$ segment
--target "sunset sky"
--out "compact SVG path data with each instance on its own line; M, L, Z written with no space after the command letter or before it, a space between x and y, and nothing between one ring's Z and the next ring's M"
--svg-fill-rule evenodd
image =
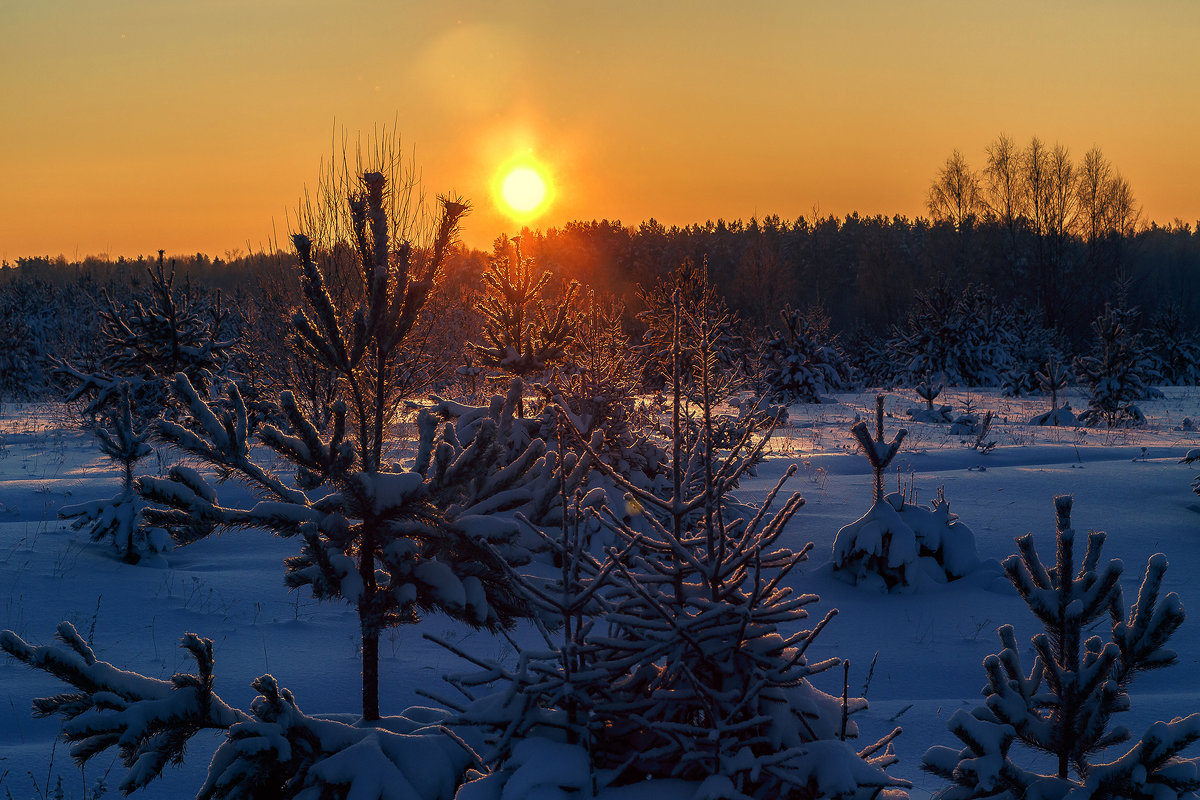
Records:
M1077 158L1097 144L1130 181L1148 220L1197 222L1200 210L1200 4L1192 0L1149 2L614 2L330 2L270 0L0 0L0 259L48 255L228 252L262 248L287 231L287 216L330 152L335 129L356 132L394 123L416 155L428 193L459 192L474 203L462 237L479 248L522 224L499 210L495 185L502 166L528 157L548 171L551 201L528 225L545 229L575 219L659 220L667 225L765 215L922 214L928 182L954 147L981 168L986 145L1003 131L1023 144L1033 135L1068 146Z

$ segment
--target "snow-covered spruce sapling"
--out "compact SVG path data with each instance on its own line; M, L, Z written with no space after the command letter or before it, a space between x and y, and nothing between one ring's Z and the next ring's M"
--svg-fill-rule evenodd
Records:
M543 390L555 408L546 415L550 421L543 429L544 438L557 440L555 425L566 414L576 435L561 444L570 449L573 441L591 442L597 432L602 437L596 449L621 474L648 481L660 470L660 449L647 441L641 430L649 422L637 410L636 396L639 386L635 364L622 323L624 307L618 300L601 298L589 289L562 367Z
M858 752L845 741L858 733L848 715L866 706L860 698L839 699L812 686L812 677L839 664L838 658L809 663L807 650L833 615L832 611L812 630L785 631L805 618L815 595L794 595L781 580L806 557L811 545L794 552L777 546L785 526L804 501L795 493L773 514L770 509L787 476L769 494L763 506L743 515L730 493L756 461L770 435L749 421L730 449L716 452L711 387L705 373L715 360L715 338L701 339L693 382L699 393L700 436L687 436L682 350L677 337L672 348L671 489L665 497L638 487L608 467L601 466L627 493L626 507L641 509L633 520L603 504L597 511L620 539L602 560L589 556L573 526L566 530L562 576L555 585L521 580L533 603L564 624L561 643L546 632L547 649L521 653L515 667L472 658L481 671L453 679L469 696L456 723L484 727L488 749L479 758L484 771L467 788L483 796L525 797L566 786L587 796L616 797L622 786L664 779L685 780L709 797L872 797L909 786L884 771L896 759L890 745L898 730ZM601 494L593 491L578 504L594 508ZM703 476L697 486L687 476Z
M840 348L836 335L830 331L830 320L820 306L806 310L786 308L779 313L784 328L772 332L764 346L768 355L765 370L765 382L773 401L787 403L820 403L822 394L849 389L853 382L852 367Z
M519 236L508 240L503 238L497 242L496 251L482 277L487 294L478 305L483 323L481 332L484 342L469 344L481 365L515 377L532 377L542 374L552 365L563 361L574 335L573 314L574 299L580 285L573 281L566 287L555 314L547 313L545 292L552 278L550 271L536 273L533 260L522 256ZM524 417L524 409L520 406L519 415Z
M438 731L443 714L418 707L363 727L303 714L291 693L268 674L252 682L258 694L247 712L229 706L215 691L213 641L187 633L179 643L196 662L196 673L181 672L163 680L124 670L102 660L70 623L62 622L56 634L62 645L31 645L10 631L0 631L0 650L30 666L45 671L74 687L73 691L34 700L34 715L63 717L62 736L69 743L72 759L81 764L114 747L127 771L118 788L125 794L147 787L168 765L182 762L190 738L203 731L218 731L226 736L213 755L206 778L196 795L198 800L241 800L364 797L386 800L450 800L470 760L462 749Z
M48 367L47 358L51 352L64 350L68 316L64 312L67 294L38 279L5 280L0 295L0 341L6 344L0 351L0 400L33 399L44 393L47 388ZM76 320L70 320L71 328L84 327Z
M884 475L887 468L895 457L908 433L906 429L899 429L890 443L885 441L883 428L884 410L884 395L876 395L876 433L873 440L864 421L859 421L851 428L851 432L868 460L873 470L874 484L873 502L880 502L884 496Z
M933 412L933 402L940 394L944 387L944 383L939 383L935 386L931 380L926 380L918 384L914 389L917 395L926 402L928 411Z
M1102 425L1109 427L1142 425L1146 420L1136 401L1147 398L1152 392L1143 375L1143 355L1138 335L1130 326L1136 321L1136 312L1107 304L1104 311L1092 324L1094 340L1091 354L1076 359L1075 370L1080 382L1088 388L1090 395L1087 408L1078 416L1079 422L1091 427Z
M903 322L893 328L888 348L910 378L934 374L941 375L949 385L964 386L998 385L1012 364L1015 322L1012 310L1002 305L991 292L969 285L959 293L944 285L927 291L917 292Z
M1183 309L1178 301L1172 301L1158 310L1145 330L1146 352L1150 371L1158 381L1171 385L1197 385L1200 381L1200 346L1194 324L1189 329Z
M1057 359L1051 359L1046 364L1044 370L1039 370L1036 374L1040 390L1047 392L1051 395L1051 407L1050 411L1036 416L1031 419L1029 424L1043 426L1073 426L1079 424L1068 404L1058 407L1058 394L1065 389L1069 380L1069 373L1066 367Z
M678 325L685 384L696 374L693 362L700 335L700 322L705 319L718 345L717 351L718 373L729 391L737 380L746 344L738 332L740 322L736 313L730 310L724 298L709 279L707 261L698 266L690 258L649 287L639 286L638 297L647 310L638 314L638 318L646 327L641 343L634 348L642 366L642 382L645 390L654 391L669 387L672 377L672 357L675 329L676 307L682 305L682 315Z
M90 420L120 401L123 392L129 391L135 417L150 420L162 413L171 398L168 384L176 373L185 373L194 386L206 390L229 363L234 342L220 338L220 322L224 315L220 293L213 303L192 294L191 287L177 288L174 262L168 267L164 262L164 252L160 250L157 263L147 269L151 284L145 295L120 302L106 293L106 306L100 309L101 325L99 334L104 354L99 370L88 372L66 362L56 362L56 374L72 386L66 400L86 399L85 414Z
M137 563L143 556L165 552L170 544L165 530L147 525L142 513L147 503L135 492L134 469L137 462L152 454L153 450L147 442L148 432L138 432L127 386L113 406L107 407L90 427L103 454L122 467L122 486L119 493L108 499L60 507L59 518L73 519L72 526L76 531L87 527L92 541L109 540L120 558L127 563Z
M1038 372L1042 370L1048 360L1061 360L1061 354L1066 345L1058 331L1044 327L1040 310L1018 306L1013 311L1013 340L1011 344L1012 364L1004 373L1000 391L1003 396L1022 397L1039 391Z
M850 430L874 471L873 502L868 512L836 533L833 550L834 573L856 585L870 586L886 591L901 591L915 586L921 571L927 572L934 580L947 581L962 577L980 566L972 532L949 511L949 503L940 491L931 508L922 508L906 502L901 491L884 495L884 474L908 432L901 428L889 443L884 439L883 426L884 397L876 397L876 434L873 440L864 421L857 422Z
M986 703L970 712L959 709L947 726L964 743L961 750L938 745L925 752L922 768L952 783L938 795L946 800L967 800L971 798L1082 797L1101 800L1186 797L1200 789L1200 760L1177 755L1200 738L1200 714L1153 724L1128 751L1103 764L1098 761L1108 749L1131 740L1127 728L1111 725L1113 715L1130 708L1129 688L1137 674L1176 663L1176 654L1165 646L1184 619L1182 603L1174 592L1160 597L1167 560L1161 553L1150 558L1136 601L1126 613L1119 578L1124 567L1120 561L1099 562L1105 533L1089 532L1082 559L1078 558L1076 534L1071 525L1071 497L1055 497L1057 545L1054 565L1048 567L1039 559L1031 533L1017 539L1018 552L1003 563L1009 579L1045 629L1031 639L1036 659L1027 673L1012 625L998 629L1003 649L984 661ZM1015 743L1049 756L1056 770L1045 775L1032 770L1027 759L1011 751ZM1085 635L1107 615L1111 621L1109 641Z

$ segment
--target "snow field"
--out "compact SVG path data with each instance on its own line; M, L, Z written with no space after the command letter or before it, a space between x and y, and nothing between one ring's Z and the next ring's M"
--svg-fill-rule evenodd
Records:
M110 496L120 481L118 470L98 453L90 436L72 430L58 407L9 405L0 410L0 625L35 643L49 643L58 621L69 620L113 664L164 678L193 664L176 642L188 630L215 640L217 690L228 703L244 708L255 694L249 682L266 671L276 676L307 712L353 711L359 704L358 618L346 604L318 604L305 593L284 588L282 560L296 552L297 544L257 532L225 534L167 554L165 564L128 566L56 518L57 507ZM1004 399L994 391L947 389L937 400L960 411L969 398L977 411L994 410L996 449L986 455L968 446L973 438L948 435L949 426L911 422L902 412L919 402L911 392L887 393L885 438L904 426L910 433L888 479L888 492L903 482L923 505L943 486L951 508L974 532L980 558L999 560L1014 552L1013 537L1033 530L1043 558L1052 558L1054 535L1053 495L1073 493L1075 529L1109 531L1104 557L1123 559L1125 602L1133 602L1149 555L1163 551L1171 562L1164 585L1200 615L1200 593L1191 577L1200 569L1200 500L1189 489L1196 469L1176 463L1200 438L1182 428L1183 417L1200 418L1200 389L1165 386L1165 399L1141 403L1149 421L1143 428L1116 431L1038 428L1023 423L1049 407L1048 398ZM985 681L980 662L1000 648L995 629L1011 622L1022 644L1040 628L1010 586L994 570L910 594L884 595L858 589L835 578L829 566L834 533L866 511L871 501L871 470L848 434L856 415L873 422L873 393L836 394L837 403L791 406L788 426L777 435L770 458L739 494L760 498L792 462L801 466L789 487L808 499L780 543L795 548L813 540L813 555L787 579L795 588L822 596L809 621L835 606L840 613L814 646L815 656L849 658L851 694L865 694L872 707L855 717L868 742L899 724L906 730L895 744L902 761L889 772L915 781L914 798L925 797L941 785L918 770L921 755L931 744L956 745L944 724L956 709L976 706ZM19 797L47 795L60 776L66 797L90 797L113 755L97 757L83 779L55 738L60 722L30 718L30 699L63 691L63 684L8 659L0 660L0 790ZM431 617L418 626L388 633L381 645L381 706L385 714L428 702L417 691L450 692L439 676L463 668L456 658L420 636L427 630L483 656L496 657L512 651L506 640ZM1188 620L1172 641L1180 665L1142 676L1132 685L1132 710L1119 720L1137 735L1152 722L1200 711L1200 621ZM190 750L186 764L139 794L147 798L189 797L202 781L215 738ZM820 689L840 695L840 669L818 678ZM236 499L239 489L226 485L218 488L222 498ZM124 767L116 763L106 783L114 788ZM1080 410L1084 401L1071 392L1064 399Z

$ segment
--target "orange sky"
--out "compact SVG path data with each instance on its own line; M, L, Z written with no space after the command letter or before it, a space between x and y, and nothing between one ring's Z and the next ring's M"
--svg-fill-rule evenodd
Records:
M667 225L775 213L790 219L815 212L919 215L933 173L956 146L978 167L986 144L1003 130L1024 143L1032 134L1067 145L1076 156L1097 144L1130 181L1149 220L1200 219L1200 4L1192 0L1149 2L705 2L317 2L313 0L0 0L0 260L33 255L184 253L259 249L287 231L287 215L331 148L335 125L353 132L396 123L416 155L428 192L460 192L474 202L462 238L478 248L519 226L498 211L491 187L498 165L528 151L553 171L554 203L529 225L546 229L572 219L609 218L632 224L653 216Z

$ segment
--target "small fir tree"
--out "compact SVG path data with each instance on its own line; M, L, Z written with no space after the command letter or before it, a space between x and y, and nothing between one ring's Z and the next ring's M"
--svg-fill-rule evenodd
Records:
M903 591L916 586L923 563L934 580L945 581L958 579L980 567L972 532L949 511L949 504L940 490L931 508L921 508L907 502L902 492L884 494L884 475L908 432L901 428L889 443L885 440L883 431L884 397L880 394L876 399L876 431L873 439L864 421L857 422L850 430L871 465L874 475L873 503L866 514L837 532L833 548L834 573L855 584L874 587L884 591Z
M853 384L853 371L830 327L831 322L820 305L806 310L786 308L779 313L784 327L779 331L773 331L765 346L768 356L765 372L765 382L773 401L787 403L820 403L822 394L850 389Z
M1160 553L1149 560L1137 599L1126 614L1119 582L1123 564L1116 560L1100 565L1104 532L1089 533L1082 559L1078 559L1075 532L1070 525L1071 497L1056 497L1057 548L1054 566L1042 564L1030 533L1017 539L1018 553L1003 562L1014 587L1046 630L1032 638L1036 659L1027 674L1013 627L1006 625L999 630L1003 650L983 662L988 679L985 704L969 712L959 709L947 726L965 745L961 750L938 745L924 755L923 768L953 784L939 794L947 800L992 797L1004 798L1081 796L1101 800L1186 797L1200 789L1200 760L1178 757L1183 749L1200 739L1200 714L1153 724L1127 752L1104 764L1097 760L1108 748L1130 741L1129 730L1111 724L1113 715L1130 708L1129 687L1137 674L1176 663L1176 654L1164 646L1185 618L1182 605L1176 593L1160 597L1167 560ZM1038 774L1011 750L1014 743L1048 755L1057 768L1052 774ZM1084 633L1106 616L1112 621L1109 642Z
M135 492L134 471L137 462L152 454L153 450L147 442L147 433L136 433L129 392L126 387L113 408L106 409L91 427L102 453L122 467L122 487L120 493L109 499L61 507L58 513L61 518L73 519L72 527L77 530L87 527L93 541L109 540L120 558L127 563L137 563L145 555L164 552L169 544L165 531L147 525L142 517L147 503Z
M677 307L682 309L679 324L680 357L682 361L685 392L690 391L692 378L696 373L694 363L701 334L700 321L707 321L709 334L717 343L716 359L718 368L712 377L724 385L722 395L728 395L739 382L745 342L738 331L739 321L708 277L707 262L699 266L689 259L649 287L639 287L638 298L646 308L637 317L645 326L642 342L635 349L641 364L643 385L647 390L658 391L670 386Z
M926 404L924 408L914 407L909 409L905 412L913 421L939 424L951 422L952 406L939 404L936 408L934 402L944 389L944 382L935 383L932 379L926 377L914 387L914 391Z
M1012 364L1016 325L1011 310L1001 304L991 293L970 285L958 293L946 286L941 286L931 290L917 293L903 323L894 328L888 346L903 372L911 379L921 375L940 374L950 386L998 386Z
M574 337L573 303L579 287L574 281L568 284L554 314L547 313L545 292L553 276L547 269L537 276L532 259L522 257L519 237L502 238L496 244L496 250L482 279L487 293L478 306L483 321L482 334L484 342L471 344L480 365L499 371L509 376L526 378L544 374L550 367L563 361Z
M1038 373L1049 360L1061 361L1065 345L1060 331L1046 328L1041 322L1041 311L1017 306L1013 311L1012 364L1004 374L1000 392L1006 396L1021 397L1041 391Z
M1036 374L1040 390L1050 394L1051 400L1051 409L1047 412L1036 416L1030 420L1030 425L1049 426L1073 426L1079 423L1068 405L1059 408L1058 401L1059 393L1067 387L1069 380L1069 373L1066 367L1056 359L1052 359L1046 363L1044 370L1039 370Z
M294 316L298 347L310 358L337 373L350 402L335 404L329 432L323 436L288 392L279 397L286 428L263 425L258 438L297 467L296 486L290 486L249 458L248 420L236 386L229 386L229 408L217 415L182 375L175 385L191 412L191 424L161 423L160 435L227 475L236 475L274 502L243 511L219 507L213 491L184 480L142 482L143 493L176 508L157 517L167 525L200 518L221 526L265 526L283 535L300 535L304 542L301 554L288 562L290 586L309 585L318 598L343 598L357 607L362 641L363 716L367 721L378 719L378 639L385 628L416 620L420 610L439 609L475 625L494 627L508 624L517 606L493 578L498 572L479 536L512 537L512 529L490 529L477 535L470 525L447 514L447 493L457 493L460 482L478 477L470 470L493 455L494 426L458 451L448 440L434 444L428 430L416 468L408 471L384 461L384 440L399 401L393 380L397 357L438 277L441 263L465 205L446 200L434 240L426 253L390 239L384 174L370 171L361 177L362 191L348 197L364 305L350 313L333 305L310 238L302 234L294 236L308 308ZM519 476L541 453L532 445L510 472ZM313 499L313 490L322 487L331 492Z
M780 581L806 557L811 544L794 553L777 545L785 526L804 501L795 493L774 514L768 511L787 477L781 480L762 507L743 514L730 493L755 462L773 429L761 433L748 421L732 446L718 454L709 371L716 363L716 338L701 339L691 377L698 389L699 437L688 436L683 346L677 335L672 347L670 491L663 496L638 487L609 468L602 467L627 493L626 507L613 511L593 493L574 501L561 537L562 575L552 583L522 579L531 603L563 628L559 638L544 629L548 650L524 652L514 666L471 658L482 670L451 680L469 696L454 724L484 729L487 748L480 753L481 769L461 795L521 797L552 791L615 799L623 787L668 779L691 781L702 795L716 797L874 797L885 790L895 794L910 784L884 772L895 759L891 744L899 729L858 752L846 740L858 734L850 715L866 706L864 699L827 695L812 684L813 677L842 663L837 658L810 662L807 650L834 614L830 612L813 630L786 632L805 618L815 595L794 595ZM587 553L578 530L581 508L593 508L617 534L620 543L599 560Z
M848 341L847 350L853 366L865 385L877 387L893 387L900 380L902 371L888 347L886 341L881 339L871 327L861 322L851 332Z
M599 454L618 472L626 476L639 476L642 481L651 480L660 471L661 451L641 434L649 422L645 413L639 411L636 395L639 385L634 361L622 322L625 307L619 301L601 298L588 290L583 311L578 316L572 341L563 367L544 390L558 408L546 417L556 422L558 414L567 417L572 433L561 446L583 452L576 444L591 443ZM547 440L559 441L552 421L543 427L543 435Z
M1148 370L1155 376L1156 380L1169 385L1197 385L1200 381L1200 343L1197 339L1194 327L1188 328L1179 302L1172 302L1159 309L1145 331L1146 354L1148 362Z
M45 394L47 389L47 358L60 342L67 304L62 293L40 280L5 280L0 286L0 341L6 344L0 351L0 399L29 400Z
M101 325L99 334L104 354L98 371L84 371L66 362L57 363L57 375L74 386L66 397L68 401L86 399L85 414L89 419L120 402L122 394L128 390L136 419L151 419L162 413L170 399L169 383L176 373L185 373L194 386L205 392L229 363L234 342L220 337L222 322L227 315L219 292L212 302L195 294L189 284L177 288L174 264L165 265L164 252L160 250L156 264L147 268L150 284L148 292L122 303L106 292L106 306L100 309Z
M1090 394L1087 408L1079 416L1079 421L1091 427L1103 424L1108 427L1135 426L1145 423L1145 416L1135 402L1151 394L1144 377L1139 339L1131 326L1137 314L1109 304L1091 326L1095 338L1091 354L1076 359L1075 372Z

